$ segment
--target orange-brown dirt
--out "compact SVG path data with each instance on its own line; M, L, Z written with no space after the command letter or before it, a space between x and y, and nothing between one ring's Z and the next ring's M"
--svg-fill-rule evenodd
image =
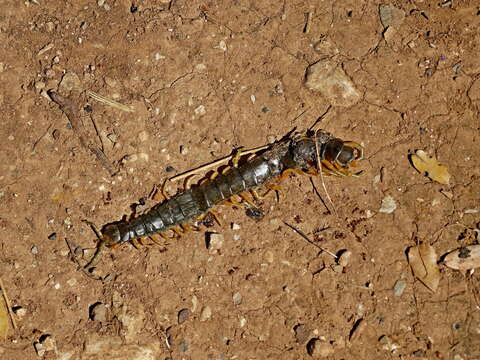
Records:
M442 266L439 289L433 294L412 276L405 250L421 241L431 243L439 255L474 241L480 210L479 114L480 98L480 8L477 1L394 1L406 16L392 32L380 23L378 1L155 1L58 1L2 1L0 20L0 108L1 112L0 193L0 273L19 327L0 343L0 359L212 359L293 359L314 358L347 359L480 359L479 274L463 274ZM89 279L72 260L65 240L72 244L83 263L92 255L96 237L82 219L101 225L121 219L158 184L170 176L228 155L236 146L255 147L286 135L292 128L307 129L325 112L321 127L343 139L358 141L365 146L364 175L359 178L326 177L323 182L334 205L327 200L320 178L292 177L283 182L284 191L278 204L273 197L263 201L264 218L255 222L243 210L226 207L217 208L224 225L205 230L221 233L225 241L207 249L205 231L166 241L163 247L135 249L129 245L105 252L94 273L104 281ZM134 112L125 112L84 96L79 99L79 114L92 141L100 145L110 162L120 167L113 178L82 143L63 112L46 94L47 90L64 91L59 84L66 74L79 76L76 85L132 107ZM325 97L303 86L307 66L327 57L343 69L361 95L360 101L350 107L330 106ZM435 183L418 173L408 161L408 152L422 148L445 164L453 176L449 186ZM353 254L344 268L316 245L335 253L346 249ZM391 213L378 212L386 195L392 197L398 207ZM284 220L304 232L314 244L309 243L284 224ZM393 289L398 280L407 288L396 296Z

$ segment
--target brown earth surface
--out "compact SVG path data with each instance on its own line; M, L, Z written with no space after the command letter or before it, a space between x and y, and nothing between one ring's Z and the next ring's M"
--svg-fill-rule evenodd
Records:
M0 17L0 108L1 112L0 191L0 274L18 327L0 342L0 359L224 359L480 359L479 277L477 272L461 273L440 265L441 281L434 294L413 276L406 257L407 248L421 242L432 244L439 256L477 241L480 205L479 119L480 93L480 8L477 1L395 1L394 24L385 29L379 18L380 1L150 1L102 0L60 1L2 1ZM134 249L130 244L106 251L93 273L104 280L94 280L78 269L66 245L69 241L83 265L93 255L96 234L81 220L86 219L100 226L132 214L132 204L140 211L155 203L147 197L166 178L230 154L237 147L253 148L280 138L294 128L307 130L322 114L321 127L343 139L357 141L365 146L364 175L358 178L325 177L326 194L320 178L292 177L284 181L280 202L271 197L263 201L264 218L255 222L240 209L217 207L223 224L167 241L160 247ZM303 84L308 66L326 58L335 63L351 79L361 98L352 106L339 106ZM98 145L118 171L113 177L80 141L79 132L47 93L51 89L74 99L89 142ZM412 168L407 154L421 148L445 164L453 176L448 186L433 182ZM82 88L132 107L133 112L122 111L74 90ZM317 247L339 254L346 249L352 253L347 266L338 266L332 256ZM379 212L383 199L390 195L397 207L392 213ZM211 232L222 234L224 241L206 247ZM311 239L311 244L283 223L294 225Z

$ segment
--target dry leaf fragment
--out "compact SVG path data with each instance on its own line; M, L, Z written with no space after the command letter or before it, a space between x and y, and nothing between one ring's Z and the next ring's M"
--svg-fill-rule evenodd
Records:
M480 267L480 245L472 245L457 249L447 255L444 260L445 265L453 269L463 271Z
M440 275L439 268L437 264L437 256L435 250L431 245L425 244L421 244L417 246L411 247L408 252L408 260L413 272L414 276L418 278L423 284L433 292L437 291L440 279Z
M4 339L7 337L9 329L9 316L4 300L2 296L0 296L0 339Z
M444 184L448 184L451 176L448 172L447 168L443 165L439 164L436 158L430 156L422 150L416 150L415 154L411 155L411 160L416 170L433 180L440 183Z

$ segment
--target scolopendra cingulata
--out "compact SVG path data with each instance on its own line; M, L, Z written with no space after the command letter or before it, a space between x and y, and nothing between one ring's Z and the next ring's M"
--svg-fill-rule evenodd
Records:
M271 190L278 190L277 186L271 184L274 179L284 177L289 173L315 175L319 174L319 169L324 175L357 176L360 172L352 173L349 168L363 158L363 147L355 142L341 140L321 130L313 134L295 134L272 144L266 149L249 157L245 162L240 151L232 159L231 166L227 166L221 173L217 171L196 185L190 187L187 182L184 190L156 205L146 212L132 219L107 224L102 228L97 252L83 269L88 269L96 260L104 247L114 247L127 242L142 244L146 236L155 243L159 242L152 236L159 235L165 238L165 233L170 230L178 234L190 230L192 221L199 221L209 213L214 213L212 207L222 203L238 204L243 201L247 206L254 206L254 199L260 198L256 190L263 186Z

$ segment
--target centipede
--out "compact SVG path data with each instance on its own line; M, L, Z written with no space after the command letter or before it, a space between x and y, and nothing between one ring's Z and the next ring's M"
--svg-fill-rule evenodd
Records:
M294 133L269 145L266 149L247 156L238 151L222 171L216 170L193 186L186 182L184 188L171 197L165 194L165 200L155 205L145 212L132 218L105 224L97 234L99 241L96 252L83 269L91 268L98 260L104 248L114 248L126 243L131 243L135 246L148 244L160 244L159 237L168 238L188 232L209 214L218 219L214 209L218 205L234 205L254 208L256 203L269 193L279 191L278 181L287 177L291 174L297 174L313 176L321 175L331 175L343 177L360 175L361 171L354 172L353 169L364 156L363 146L356 142L342 140L324 131L319 130L315 132ZM263 194L259 194L263 190L267 191Z

